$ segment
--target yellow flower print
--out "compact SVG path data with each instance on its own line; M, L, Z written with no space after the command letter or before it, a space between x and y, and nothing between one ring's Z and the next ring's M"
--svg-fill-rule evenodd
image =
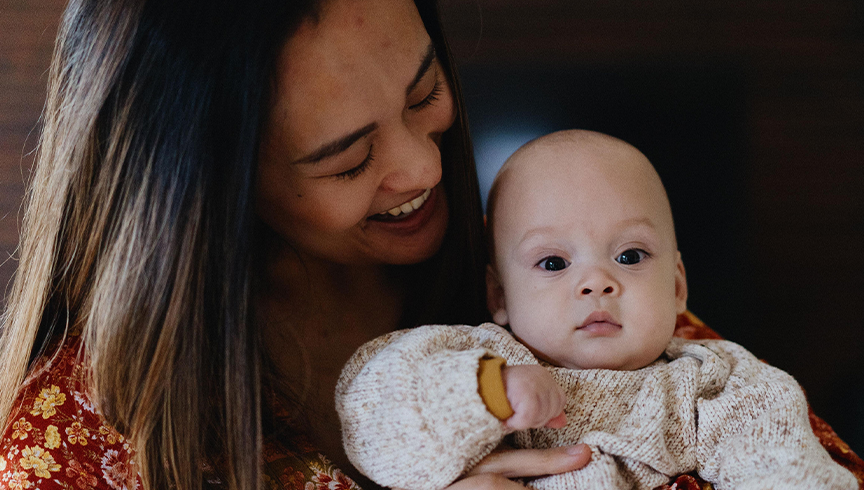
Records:
M112 427L104 425L100 425L99 429L99 433L104 436L107 443L112 445L118 442L123 442L125 437Z
M35 399L32 411L31 412L32 415L41 415L43 419L47 419L57 413L55 407L65 404L66 394L60 393L59 386L53 385L49 388L43 388L39 396Z
M27 472L21 471L20 472L16 472L11 475L8 482L10 490L22 490L30 488L32 484L27 478L28 475Z
M59 447L62 440L57 427L53 425L49 425L45 432L45 447L48 449L55 449Z
M61 467L54 459L50 453L44 450L39 446L27 447L21 451L22 457L19 462L20 466L24 469L33 469L36 476L43 478L50 478L50 472L58 472Z
M67 439L72 445L77 443L83 446L86 446L88 441L87 440L89 437L89 430L83 427L80 422L73 422L70 427L66 427L65 431L67 435Z
M32 430L32 424L22 417L19 421L14 422L13 427L14 431L12 435L12 439L18 439L25 440L28 436L28 432Z

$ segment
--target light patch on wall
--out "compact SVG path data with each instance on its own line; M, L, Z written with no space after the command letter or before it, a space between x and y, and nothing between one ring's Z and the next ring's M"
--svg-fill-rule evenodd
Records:
M475 131L472 136L474 142L475 156L477 167L480 190L485 211L488 194L495 176L506 159L521 146L531 140L546 133L540 128L527 128L519 131Z

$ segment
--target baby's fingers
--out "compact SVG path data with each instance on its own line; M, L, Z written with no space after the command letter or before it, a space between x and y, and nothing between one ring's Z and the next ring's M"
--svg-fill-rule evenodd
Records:
M567 423L566 414L562 411L559 415L548 421L545 425L545 427L553 429L557 429L565 427Z
M511 404L514 414L504 422L507 427L514 430L545 427L554 428L563 428L566 424L566 418L563 411L564 403L559 403L555 394L539 393L533 396L525 397Z
M504 379L507 398L513 410L513 415L504 422L507 427L514 430L543 427L560 415L564 408L566 400L564 393L547 370L539 365L521 365L505 368L502 372Z

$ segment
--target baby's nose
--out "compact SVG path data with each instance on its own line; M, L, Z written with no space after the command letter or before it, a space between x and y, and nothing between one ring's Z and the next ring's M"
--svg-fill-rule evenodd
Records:
M602 289L602 293L606 294L610 294L614 292L615 288L614 287L610 285ZM594 289L588 287L584 287L581 292L581 294L585 295L589 295L593 293Z
M580 297L616 295L621 293L621 286L612 272L600 266L597 266L586 269L576 289L577 293Z

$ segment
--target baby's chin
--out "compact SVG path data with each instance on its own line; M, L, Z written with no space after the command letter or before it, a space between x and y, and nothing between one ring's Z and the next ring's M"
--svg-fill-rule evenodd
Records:
M622 371L634 371L648 366L655 362L663 353L665 349L656 353L652 352L637 353L632 355L611 356L599 352L595 355L582 356L578 358L560 359L556 360L542 359L555 366L577 370L592 369L598 369Z

